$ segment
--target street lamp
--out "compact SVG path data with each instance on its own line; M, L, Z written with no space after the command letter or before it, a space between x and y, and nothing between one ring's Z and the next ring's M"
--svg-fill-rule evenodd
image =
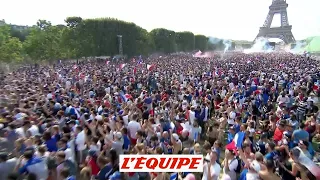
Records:
M123 51L122 40L122 35L117 35L118 39L119 48L118 46L119 50L119 55L123 56L121 55L123 55Z

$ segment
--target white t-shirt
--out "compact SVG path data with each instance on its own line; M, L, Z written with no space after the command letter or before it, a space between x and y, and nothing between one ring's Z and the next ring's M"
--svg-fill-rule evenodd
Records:
M128 119L129 115L124 115L126 116L123 116L124 125L127 126L128 124Z
M234 89L234 85L231 81L231 83L229 83L229 87L231 90Z
M233 125L235 122L234 122L236 115L237 114L233 111L232 110L229 114L228 123L229 124Z
M112 129L110 132L106 134L105 139L108 143L108 139L110 141L113 141L113 135L114 133Z
M255 134L255 129L253 128L249 128L249 132L250 132L249 136L252 137L253 137L254 132Z
M65 155L66 159L65 157L66 160L71 160L69 161L75 162L75 160L73 156L74 156L74 155L73 151L69 148L68 148L64 151L66 156Z
M277 101L279 104L286 103L289 101L287 97L285 96L286 97L282 97L282 95L280 95L277 100Z
M36 125L32 125L28 130L29 133L30 131L31 136L35 136L41 134L39 133L39 129Z
M189 117L191 124L193 124L195 119L195 112L190 110L189 113Z
M249 180L259 180L260 178L259 179L259 174L248 171L246 175L246 179Z
M128 124L128 128L130 135L131 138L136 139L136 132L141 129L141 127L140 123L139 123L136 121L130 121Z
M209 108L207 107L205 107L205 116L203 121L207 121L208 119Z
M70 89L71 87L71 83L68 79L68 81L66 81L66 89Z
M225 89L223 89L220 94L221 98L224 98L227 92Z
M81 131L77 136L75 142L77 146L77 151L82 151L82 150L86 149L85 140L85 136L84 131Z
M25 138L26 136L24 131L22 127L18 128L15 130L17 134L18 134L20 138Z
M191 124L188 122L184 122L186 123L181 123L181 125L183 128L184 129L188 131L188 132L191 131Z
M228 160L229 170L230 171L226 171L226 169L224 166L223 170L223 177L225 176L229 176L231 180L235 180L237 179L237 175L235 171L236 171L238 165L238 161L235 157L234 159Z
M106 87L108 88L105 88L106 93L109 94L110 94L111 90L110 87Z
M200 126L198 127L194 127L192 126L190 130L189 137L190 139L195 140L194 138L196 137L197 138L200 136L201 132L201 127Z
M211 177L213 177L213 180L218 180L220 173L221 168L219 164L217 163L213 164L210 168L211 173ZM208 165L210 164L206 163L204 164L203 173L202 180L208 180Z

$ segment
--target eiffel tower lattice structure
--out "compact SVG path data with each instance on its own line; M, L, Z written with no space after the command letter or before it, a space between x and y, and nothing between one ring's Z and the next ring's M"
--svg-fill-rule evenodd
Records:
M261 27L257 36L256 39L259 37L274 38L278 38L282 40L287 44L296 42L291 30L293 26L289 25L287 11L288 5L286 1L287 0L273 0L272 4L269 7L269 12L265 21L263 25L263 27ZM272 22L275 14L280 14L281 27L271 27Z

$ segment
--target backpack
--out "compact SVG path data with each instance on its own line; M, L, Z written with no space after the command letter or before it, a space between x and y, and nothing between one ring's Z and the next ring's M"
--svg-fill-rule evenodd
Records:
M237 157L233 159L230 163L231 163L235 160L239 161L238 162L238 164L235 170L236 173L241 173L241 168L242 170L241 163L242 163L241 159L237 156Z

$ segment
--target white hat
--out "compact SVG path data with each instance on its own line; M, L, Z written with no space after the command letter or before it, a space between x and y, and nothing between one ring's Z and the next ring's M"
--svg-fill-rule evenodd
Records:
M98 115L94 118L98 121L102 121L103 117L100 115Z
M261 169L260 165L258 161L255 160L250 163L250 168L254 170L255 172L259 172Z
M178 141L179 140L179 136L175 133L172 134L172 135L175 140Z
M122 133L120 132L116 132L114 135L115 137L119 139L122 138Z

